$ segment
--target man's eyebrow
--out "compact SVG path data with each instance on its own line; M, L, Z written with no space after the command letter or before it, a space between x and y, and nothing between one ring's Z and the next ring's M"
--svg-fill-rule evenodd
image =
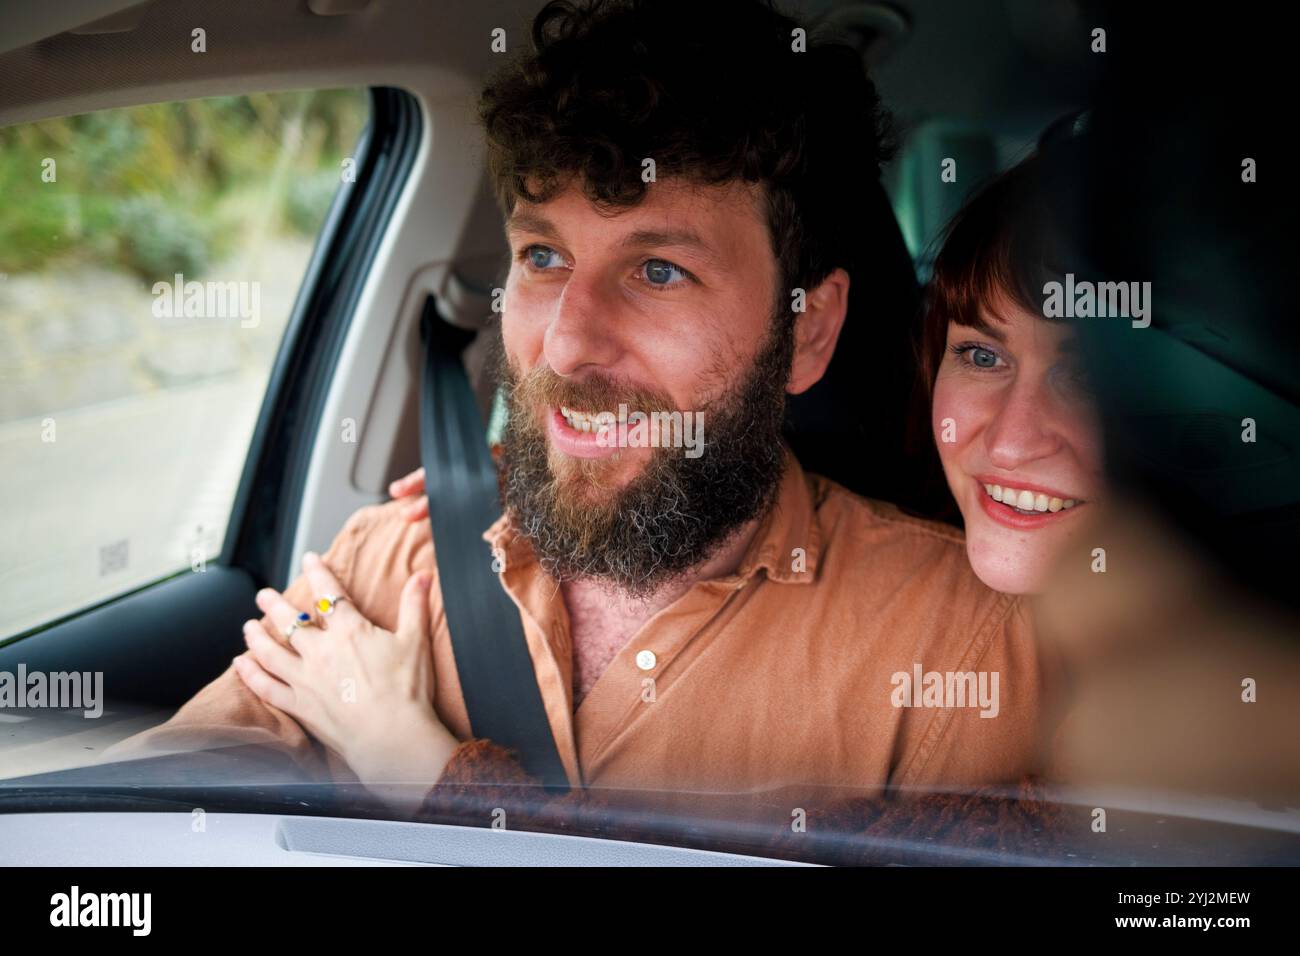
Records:
M539 213L527 210L519 210L512 214L506 223L506 233L524 231L552 239L559 239L559 231L551 221Z
M674 247L683 248L693 251L702 258L711 261L717 259L718 255L715 249L706 241L692 230L679 228L666 228L664 229L646 229L634 231L624 238L622 245L626 247Z
M641 229L628 234L620 243L623 247L678 247L693 251L702 258L709 260L717 260L718 254L712 246L693 230L669 227L660 229ZM560 238L559 230L553 222L540 213L529 210L519 210L506 221L506 233L526 232L555 240Z

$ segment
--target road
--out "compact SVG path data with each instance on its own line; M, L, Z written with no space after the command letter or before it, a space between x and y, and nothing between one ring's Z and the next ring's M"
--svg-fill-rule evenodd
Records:
M197 546L210 556L218 552L265 387L265 375L242 373L225 379L180 386L53 414L55 441L43 442L43 418L0 423L0 639L191 566L191 553Z

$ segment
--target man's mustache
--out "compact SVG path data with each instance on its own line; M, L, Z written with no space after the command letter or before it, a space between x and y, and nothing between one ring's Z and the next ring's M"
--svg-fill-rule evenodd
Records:
M507 386L517 404L523 407L535 407L539 405L558 407L562 406L581 411L598 413L604 411L615 413L621 406L647 413L674 410L674 403L666 393L648 387L623 383L602 374L594 374L579 380L569 379L559 375L547 366L539 366L521 377L511 376L513 380Z

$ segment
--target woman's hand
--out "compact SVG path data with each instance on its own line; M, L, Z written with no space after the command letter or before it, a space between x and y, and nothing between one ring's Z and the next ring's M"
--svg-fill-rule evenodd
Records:
M308 553L302 561L316 603L325 598L332 610L306 623L299 620L302 612L271 588L257 594L257 603L283 635L297 621L286 643L271 636L257 619L243 625L249 652L234 658L235 672L260 699L284 711L344 759L363 784L393 804L417 805L425 790L437 781L458 742L439 720L433 708L434 678L428 614L429 572L420 572L410 577L400 596L397 630L391 633L367 620L350 601L339 582L316 555Z
M425 472L422 467L407 475L390 483L389 490L391 497L395 499L410 498L402 513L404 519L409 523L414 523L427 520L429 516L428 503L424 488Z

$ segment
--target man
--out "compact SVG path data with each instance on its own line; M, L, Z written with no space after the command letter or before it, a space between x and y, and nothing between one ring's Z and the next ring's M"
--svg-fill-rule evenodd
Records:
M784 395L804 392L824 375L845 319L851 280L866 289L871 263L857 260L855 240L884 155L878 98L852 50L804 42L796 23L760 3L626 2L547 6L534 23L535 49L486 88L481 103L490 163L512 256L503 302L499 365L510 411L503 446L506 515L484 535L504 562L500 583L518 605L545 708L568 779L573 785L745 791L800 782L844 786L967 784L1015 779L1032 768L1040 695L1037 652L1018 602L986 589L970 572L957 531L905 516L804 472L782 442ZM406 521L404 502L357 511L323 557L305 556L304 574L283 593L259 592L264 617L245 626L249 650L166 723L112 749L113 757L242 741L270 745L337 777L434 785L470 731L444 616L427 522ZM325 599L329 619L296 620Z

